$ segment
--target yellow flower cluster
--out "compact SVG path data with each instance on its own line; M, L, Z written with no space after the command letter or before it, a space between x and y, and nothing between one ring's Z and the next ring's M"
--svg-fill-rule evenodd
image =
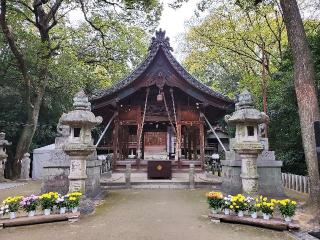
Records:
M281 205L285 206L291 204L293 205L297 205L297 202L289 199L283 199L285 200L280 200L277 202Z
M82 195L82 193L80 192L73 192L66 195L67 196L68 196L70 201L75 201L79 199Z
M247 201L246 203L246 198L245 196L241 194L238 194L234 196L231 196L231 204L229 208L231 209L235 209L236 211L239 210L246 210L248 206Z
M223 198L223 194L220 192L212 192L214 191L206 193L206 197L209 198L222 199Z
M23 196L12 196L14 197L9 197L4 200L3 203L5 205L9 205L14 203L18 203L22 200Z
M57 192L48 192L50 193L45 193L40 196L39 199L58 199L59 195Z

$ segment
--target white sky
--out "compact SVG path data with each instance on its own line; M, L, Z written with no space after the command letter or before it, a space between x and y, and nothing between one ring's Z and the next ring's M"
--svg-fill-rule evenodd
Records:
M170 43L174 50L175 55L177 55L178 47L178 41L177 37L181 34L185 32L186 32L185 22L191 19L194 14L194 10L196 10L196 5L199 0L189 0L189 2L183 4L181 8L175 9L170 8L167 3L171 3L175 0L162 0L163 6L164 7L158 28L162 28L162 30L166 30L166 34L170 39Z

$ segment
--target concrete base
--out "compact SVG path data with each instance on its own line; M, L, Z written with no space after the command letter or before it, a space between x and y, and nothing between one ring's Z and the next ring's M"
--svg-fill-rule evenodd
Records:
M42 175L43 182L42 183L41 192L47 192L54 191L58 192L62 194L66 194L69 190L69 181L68 177L70 172L70 160L68 156L61 150L57 149L52 152L50 161L46 161L46 166L43 166ZM102 161L97 159L96 153L89 157L86 164L87 166L86 170L87 178L85 182L85 195L89 197L93 197L97 195L100 191L100 172Z
M271 196L284 196L284 192L282 184L281 175L281 170L282 162L274 160L264 160L258 157L258 163L257 161L259 179L258 180L258 194L266 195ZM241 174L241 160L221 160L222 166L222 190L227 193L234 194L242 192L242 186L240 174Z

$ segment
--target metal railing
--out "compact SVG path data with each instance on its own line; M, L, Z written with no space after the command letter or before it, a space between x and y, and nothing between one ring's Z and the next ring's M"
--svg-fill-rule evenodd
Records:
M304 193L308 193L310 192L310 188L309 177L307 176L298 175L287 173L282 173L282 181L283 185L285 188L300 192Z

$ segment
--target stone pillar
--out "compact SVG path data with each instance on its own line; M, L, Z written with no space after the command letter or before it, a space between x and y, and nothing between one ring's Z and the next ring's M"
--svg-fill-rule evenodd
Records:
M194 164L190 164L189 167L189 185L190 189L195 189L195 166Z
M8 156L6 153L5 149L6 147L12 145L6 140L5 139L5 133L1 132L0 135L0 182L5 181L4 174L6 160Z
M20 179L24 180L28 180L29 179L30 169L30 164L31 162L30 155L29 153L25 153L21 161L21 170Z
M247 152L238 152L240 155L242 159L241 168L241 174L240 176L242 180L242 186L243 192L244 192L251 195L256 195L258 192L258 178L259 178L258 174L257 165L257 161L258 153L260 153L260 151L256 151L251 153Z
M77 191L85 193L85 180L87 179L86 168L86 161L88 157L88 155L75 155L77 156L70 155L70 173L68 177L69 179L69 192L73 192Z
M125 183L127 188L131 188L131 164L126 164L125 179Z

